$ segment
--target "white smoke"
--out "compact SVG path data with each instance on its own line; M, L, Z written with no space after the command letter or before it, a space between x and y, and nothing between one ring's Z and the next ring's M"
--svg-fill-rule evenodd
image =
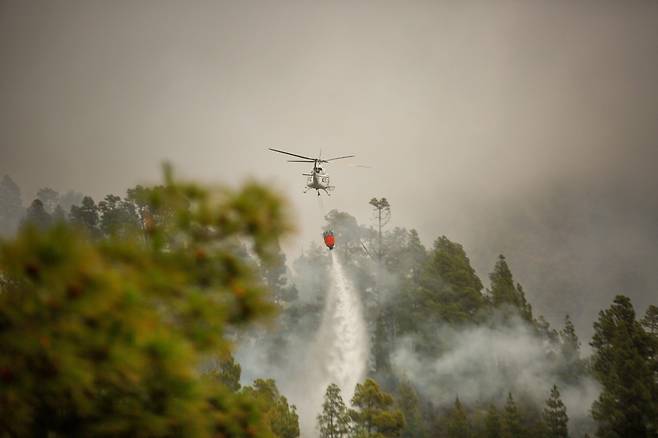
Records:
M556 384L567 409L571 425L584 421L589 417L589 410L600 391L597 383L589 377L581 378L577 384L566 385L558 373L563 365L561 357L555 347L535 334L526 323L518 320L510 324L487 326L476 326L460 329L441 327L436 330L436 339L445 351L438 357L429 359L414 352L413 340L408 338L399 343L392 354L392 361L395 372L410 379L431 402L442 407L453 403L457 395L465 404L502 401L510 390L517 397L521 395L533 401L539 406L543 406L551 387Z

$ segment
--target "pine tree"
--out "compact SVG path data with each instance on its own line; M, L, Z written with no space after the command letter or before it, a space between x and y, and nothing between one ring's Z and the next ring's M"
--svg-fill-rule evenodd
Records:
M242 392L257 401L260 405L262 410L266 411L266 416L269 420L271 430L277 438L296 438L300 436L299 421L295 406L289 404L285 396L281 395L273 379L256 379L252 385L243 388Z
M421 268L427 260L427 252L420 240L418 233L414 228L409 231L409 236L405 252L406 257L409 268L409 276L417 285L421 270Z
M522 317L528 321L532 321L533 319L532 308L531 304L527 301L524 290L521 284L517 282L516 284L517 306Z
M504 408L502 426L502 437L507 438L519 438L525 436L525 432L522 425L521 417L516 404L511 393L508 393L508 397Z
M434 317L443 321L455 322L472 321L477 313L485 304L485 299L481 292L483 287L461 245L450 241L446 236L441 236L435 241L424 270L420 277L422 307L430 312Z
M318 415L317 420L321 438L342 438L348 436L350 428L350 420L347 408L344 403L342 398L340 389L337 385L332 383L328 386L326 390L322 407L322 413Z
M565 317L564 328L560 332L560 337L562 344L562 351L563 355L567 358L580 358L580 342L575 331L575 327L571 321L568 313Z
M41 230L45 230L52 225L52 217L45 209L42 202L38 199L35 199L27 210L25 216L23 220L23 225L30 225L35 227Z
M547 339L550 343L556 343L560 340L560 335L557 330L551 328L550 323L545 319L543 315L539 315L539 317L534 321L534 325L540 337Z
M390 353L390 346L393 342L390 329L392 321L388 314L388 309L381 306L378 314L374 319L374 331L372 339L372 357L375 370L380 374L388 374L391 372Z
M551 390L550 396L546 401L546 405L544 409L542 418L544 425L546 438L568 438L568 418L566 408L561 399L559 391L556 385L554 385Z
M532 321L532 310L530 305L526 300L524 291L519 283L515 284L512 273L503 255L499 255L499 258L494 267L494 271L489 276L491 283L490 295L494 306L499 307L507 305L516 308L520 315L528 321Z
M99 211L95 202L91 197L85 196L82 200L81 205L77 206L76 205L72 206L69 215L69 219L72 224L87 232L90 237L94 238L100 236L100 231L98 227L99 223Z
M426 436L426 432L424 427L418 394L413 386L409 381L405 379L399 384L398 391L397 404L404 415L405 421L405 425L400 435L404 438L422 438Z
M123 200L119 196L110 194L105 196L104 200L98 203L98 211L100 215L99 228L103 235L108 236L124 236L128 237L135 234L140 228L139 218L137 214L135 205L131 202Z
M59 193L56 191L48 187L46 187L38 190L36 197L38 199L42 202L45 210L50 214L52 214L59 202Z
M377 219L378 227L378 251L377 253L379 262L381 263L383 255L382 234L382 229L389 221L391 217L390 203L388 202L386 198L376 199L378 198L372 198L369 203L372 207L375 213L375 218Z
M649 336L635 318L635 314L630 298L620 295L615 298L610 308L599 313L599 319L594 324L595 333L591 345L594 349L592 364L593 371L603 388L599 397L594 403L592 409L593 418L598 422L597 437L651 437L656 435L658 422L658 387L650 359L653 352L653 345Z
M658 337L658 307L654 305L650 305L647 309L645 315L642 320L641 323L645 329L650 335Z
M223 358L216 361L213 368L209 371L209 376L220 382L230 390L233 392L238 392L241 388L240 380L241 374L241 368L240 364L236 362L233 356L229 355L227 358Z
M404 417L400 410L395 409L393 397L389 394L381 390L378 384L373 379L366 379L364 383L356 385L354 396L351 401L355 409L350 410L350 415L355 427L355 431L359 437L393 437L398 436L405 423Z
M494 404L490 404L485 419L485 438L502 438L502 432L501 421L500 416L496 407Z
M398 275L401 279L413 281L420 267L422 267L426 257L426 252L415 230L407 230L404 228L396 227L392 230L384 233L383 240L383 246L384 250L383 257L384 266L386 270L393 274Z
M446 419L446 436L450 438L467 438L471 436L471 430L466 413L458 397L457 397L453 406Z
M0 183L0 235L8 235L14 233L22 217L24 212L22 204L21 193L17 184L6 174Z
M568 314L565 318L564 328L559 332L561 344L561 352L564 365L564 369L561 375L562 379L567 382L573 383L585 374L585 364L580 355L580 342L575 331L575 328Z
M517 301L517 296L513 276L504 256L501 254L494 267L494 271L489 276L491 283L491 295L494 306L498 307L504 304L509 304L516 305Z

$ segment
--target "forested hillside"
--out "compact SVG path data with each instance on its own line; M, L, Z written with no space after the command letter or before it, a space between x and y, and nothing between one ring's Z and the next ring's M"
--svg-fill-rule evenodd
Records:
M168 175L163 186L131 188L124 196L109 195L99 201L73 192L63 195L45 188L25 207L18 187L6 176L0 185L0 219L5 240L0 249L0 413L0 434L9 436L170 435L200 436L443 437L582 437L658 437L658 307L652 306L638 315L623 290L593 322L593 339L580 340L568 314L560 327L551 327L534 309L504 254L492 261L488 278L479 278L461 244L441 235L426 249L415 230L396 227L379 232L346 212L331 210L322 229L333 231L336 238L335 259L317 242L308 243L300 256L288 263L279 242L292 229L285 203L258 185L216 190L177 182ZM317 389L318 334L332 281L332 259L340 261L361 302L368 341L368 355L361 381L348 391L333 383ZM582 342L591 345L591 356L582 354ZM310 393L319 390L322 399L312 400Z

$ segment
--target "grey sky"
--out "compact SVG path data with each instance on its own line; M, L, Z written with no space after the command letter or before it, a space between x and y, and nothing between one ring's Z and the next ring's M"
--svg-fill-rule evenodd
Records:
M252 175L285 192L293 203L301 235L286 244L297 249L317 236L323 212L335 207L353 213L361 222L369 223L368 199L386 195L393 206L393 224L418 229L427 245L441 233L464 244L481 274L486 275L497 253L504 251L539 311L556 320L567 310L589 320L617 292L629 293L641 307L658 299L656 164L658 157L658 1L447 2L351 1L176 2L0 1L0 174L8 173L23 187L25 202L41 186L82 191L98 198L109 192L120 193L134 184L159 181L159 162L168 158L184 176L202 180L236 183ZM373 165L373 170L334 165L329 169L337 191L321 205L310 193L302 196L304 165L287 164L284 157L265 151L270 145L303 154L358 154L354 163ZM571 289L580 296L571 304L550 295L558 287ZM569 274L552 273L553 266L560 266ZM634 290L617 290L630 283Z

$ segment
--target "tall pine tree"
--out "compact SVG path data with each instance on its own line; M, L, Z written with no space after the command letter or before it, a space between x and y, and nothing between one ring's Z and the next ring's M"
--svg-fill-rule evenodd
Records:
M398 436L405 423L404 417L400 410L395 408L393 397L389 394L381 390L378 384L372 379L366 379L364 383L356 385L355 392L351 402L355 409L350 411L350 417L354 423L357 436L362 437L394 437Z
M116 195L108 194L103 200L98 203L98 211L100 215L99 227L102 233L106 236L134 236L140 229L140 220L136 210L135 204L120 197Z
M446 436L450 438L467 438L471 436L471 428L465 410L458 397L457 397L454 404L445 421L445 426Z
M562 380L569 383L574 383L584 375L586 371L585 363L580 356L580 342L575 331L575 327L571 321L569 315L566 315L565 319L564 328L559 333L561 345L561 349L563 364L561 375Z
M27 210L25 216L23 220L23 225L30 225L35 227L41 230L45 230L52 225L52 218L50 214L46 211L43 204L41 200L35 199Z
M502 433L502 437L507 438L520 438L526 435L522 424L520 412L510 391L503 412Z
M524 291L519 283L515 284L512 273L508 265L505 257L501 253L496 263L493 271L489 276L491 284L490 294L494 306L498 308L506 306L510 306L517 309L521 317L528 321L532 321L532 311L531 306L526 300Z
M212 365L212 367L208 373L209 377L213 378L221 383L234 393L241 389L240 379L241 373L241 365L235 361L233 356L229 354L227 357L217 359Z
M348 410L342 398L340 389L337 385L332 383L328 386L326 390L322 407L322 413L318 415L317 420L321 438L340 438L347 437L350 431L350 419L348 414Z
M261 409L265 412L270 424L271 430L277 438L297 438L300 434L299 423L295 405L290 405L285 397L279 391L273 379L256 379L252 385L242 388L242 393L256 400L260 405Z
M500 416L496 406L492 403L487 410L487 411L484 423L484 433L486 438L502 438L502 429Z
M79 206L73 205L70 210L69 217L70 222L81 229L88 233L90 237L95 238L100 236L99 223L99 210L94 200L90 196L85 196Z
M420 278L422 301L422 306L442 321L459 322L473 320L477 312L486 302L481 292L483 287L461 245L451 241L446 236L441 236L435 242L425 269Z
M404 379L399 385L398 392L397 403L403 413L405 420L405 426L401 432L402 438L422 438L426 436L426 432L424 427L422 415L420 408L420 401L417 393L414 387L408 380Z
M647 309L645 315L641 321L641 323L645 329L646 332L653 336L658 336L658 307L654 305L650 305Z
M566 408L561 399L559 391L556 385L551 388L550 396L546 401L542 418L544 425L546 438L568 438L568 418Z
M597 437L656 437L658 420L658 388L650 359L653 349L650 337L635 318L635 313L629 297L618 295L610 308L599 313L599 319L594 324L595 333L591 345L594 349L592 364L593 371L603 388L599 397L594 403L592 409L593 418L598 422Z

